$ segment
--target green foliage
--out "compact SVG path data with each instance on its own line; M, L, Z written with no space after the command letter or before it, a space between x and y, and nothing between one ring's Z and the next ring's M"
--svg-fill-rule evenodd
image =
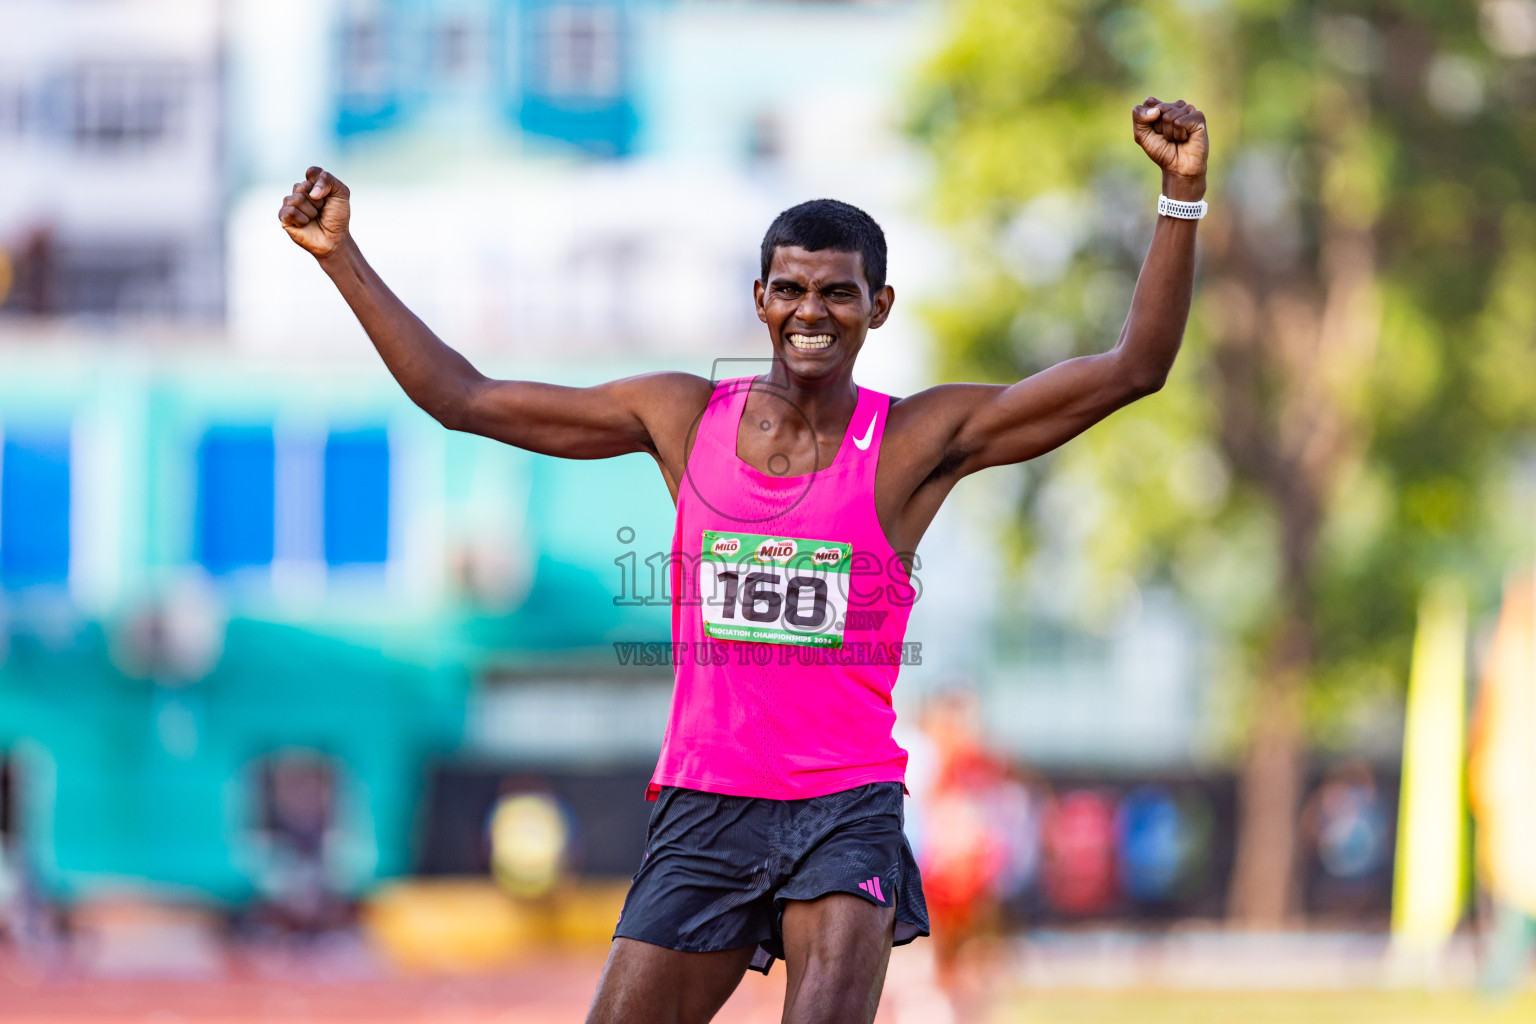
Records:
M1076 353L1113 345L1151 228L1158 174L1131 140L1129 108L1149 94L1194 102L1209 114L1212 216L1203 227L1201 278L1183 354L1163 392L1114 416L1048 460L1045 485L1096 491L1084 554L1103 575L1170 579L1230 645L1229 653L1252 666L1287 617L1307 622L1318 710L1337 719L1349 693L1375 693L1404 679L1416 596L1428 578L1453 574L1490 599L1510 558L1527 553L1529 528L1510 515L1507 482L1536 414L1536 62L1492 5L1445 0L973 0L957 6L952 34L917 86L912 127L936 162L935 215L949 225L964 261L960 285L930 317L946 373L1008 382Z

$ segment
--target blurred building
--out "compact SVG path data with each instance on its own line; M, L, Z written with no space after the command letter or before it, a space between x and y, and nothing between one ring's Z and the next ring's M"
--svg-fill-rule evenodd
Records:
M560 463L445 432L409 407L389 381L316 368L176 359L165 367L142 355L97 355L93 365L9 351L0 391L6 426L0 465L0 584L4 585L5 653L0 669L0 752L7 756L16 808L12 829L53 891L72 894L121 876L184 885L235 899L260 878L262 763L283 751L304 750L336 766L334 812L347 890L412 866L414 817L426 759L459 749L472 685L494 674L553 664L615 679L612 642L666 637L665 606L616 606L618 529L664 541L668 512L646 462ZM594 499L609 489L629 495L621 505Z
M4 0L0 4L0 145L8 156L0 165L0 312L47 316L108 317L126 315L213 321L222 313L225 191L221 9L220 0L102 0L90 3Z
M251 0L234 5L230 54L236 194L230 227L231 332L243 350L366 353L366 341L326 281L271 225L281 197L310 164L322 163L346 180L358 196L355 233L381 271L433 328L474 355L637 355L705 368L715 357L759 354L759 327L748 300L762 230L778 211L805 198L830 194L867 208L886 228L892 248L891 279L917 282L941 275L940 248L918 219L922 175L900 136L904 77L920 58L938 9L928 2L798 4L691 0L485 0L295 3ZM870 384L904 389L922 379L922 338L914 317L884 328L868 355ZM296 44L289 29L296 19L315 26L312 36Z

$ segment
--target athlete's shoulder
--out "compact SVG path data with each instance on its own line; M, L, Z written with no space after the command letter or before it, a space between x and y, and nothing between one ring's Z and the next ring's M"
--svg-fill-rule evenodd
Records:
M713 387L710 381L697 375L676 371L658 371L634 376L618 382L624 389L642 400L644 404L659 410L675 410L680 405L697 404L701 405L709 400Z
M713 387L710 381L696 375L673 371L660 371L633 376L614 383L619 389L614 396L640 418L659 448L674 442L680 443L692 423L696 421L708 405Z
M996 385L972 383L949 383L933 386L908 396L892 399L887 429L900 431L913 430L939 438L945 437L956 426L979 404L1001 389Z

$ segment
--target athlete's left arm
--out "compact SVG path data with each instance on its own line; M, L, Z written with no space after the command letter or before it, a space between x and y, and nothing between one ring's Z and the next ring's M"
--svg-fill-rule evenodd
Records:
M1196 221L1160 216L1137 282L1130 310L1117 344L1107 352L1064 361L1011 386L945 385L907 400L921 399L952 428L938 464L957 478L987 467L1026 461L1054 449L1118 409L1161 388L1177 355L1190 308L1195 260ZM1208 149L1204 114L1181 101L1166 104L1150 97L1132 110L1134 138L1163 171L1163 192L1171 199L1195 201L1203 197Z

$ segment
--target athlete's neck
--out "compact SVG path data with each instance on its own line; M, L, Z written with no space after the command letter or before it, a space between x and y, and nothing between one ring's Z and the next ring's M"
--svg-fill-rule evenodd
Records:
M858 386L853 382L851 371L834 374L824 379L804 379L790 372L783 361L775 359L769 373L757 379L759 383L775 389L775 393L803 415L818 432L834 432L845 425L852 415L858 399Z

